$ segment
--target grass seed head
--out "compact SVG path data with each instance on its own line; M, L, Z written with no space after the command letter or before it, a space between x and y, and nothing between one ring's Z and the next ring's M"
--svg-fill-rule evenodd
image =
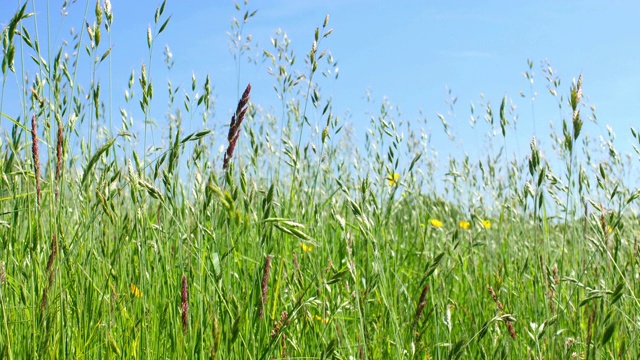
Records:
M188 287L186 275L183 274L182 277L181 299L182 321L183 332L186 333L188 328L188 312L189 308L188 301Z
M268 282L271 264L271 259L270 255L266 255L263 271L263 275L261 285L261 292L262 296L261 301L259 304L259 317L261 320L264 316L264 307L267 302L268 298Z
M233 155L240 132L241 128L240 127L244 119L245 114L247 110L251 88L251 84L248 84L241 98L238 103L236 111L232 117L229 128L228 136L228 140L229 144L225 153L223 163L223 170L227 170L231 159Z
M6 275L5 262L3 261L4 262L0 262L0 286L4 285L6 281Z
M40 170L39 153L37 131L37 127L36 118L33 114L31 124L32 148L32 153L34 170L34 174L36 185L36 199L37 205L40 205L41 196L40 175Z
M429 290L429 284L426 284L423 288L420 296L419 299L414 318L414 326L417 324L420 319L423 312L424 308L426 305L426 296Z

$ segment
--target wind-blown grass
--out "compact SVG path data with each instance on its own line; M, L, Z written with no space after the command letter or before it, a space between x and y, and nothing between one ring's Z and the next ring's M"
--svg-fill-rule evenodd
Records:
M0 304L2 312L1 358L345 358L638 358L639 327L637 190L620 180L630 171L610 140L604 153L583 134L582 76L565 91L545 64L551 95L559 99L561 131L550 128L551 151L531 137L529 153L523 157L504 153L516 117L505 96L496 115L487 103L481 118L490 129L490 147L479 160L466 155L441 159L431 147L423 119L403 123L385 100L372 120L363 145L353 143L349 126L334 113L332 102L321 96L317 75L335 75L335 60L322 46L331 33L328 16L316 31L304 63L298 62L285 34L277 31L270 49L262 49L282 108L274 114L249 101L249 86L240 99L227 136L206 124L213 111L210 79L184 93L185 110L203 117L203 128L184 135L181 113L174 104L179 91L169 83L169 123L164 145L150 144L154 127L150 120L154 93L150 75L155 39L171 27L163 2L155 11L154 26L148 32L149 62L130 76L119 130L108 124L104 109L111 105L97 80L100 64L115 55L107 41L114 15L109 4L97 2L71 42L45 55L40 38L30 34L33 16L24 4L3 30L2 90L0 112L4 132L0 152ZM243 33L256 12L237 5L238 15L231 32L238 73L245 54L255 46ZM6 81L30 68L18 110L4 106ZM134 133L130 104L138 102L145 119L143 134ZM91 70L90 82L82 85L77 70L85 61ZM229 146L224 154L212 150L216 143L227 140ZM445 115L438 116L446 132L451 131ZM165 51L166 65L172 66L170 51ZM61 56L67 48L84 49ZM143 135L142 147L134 139Z

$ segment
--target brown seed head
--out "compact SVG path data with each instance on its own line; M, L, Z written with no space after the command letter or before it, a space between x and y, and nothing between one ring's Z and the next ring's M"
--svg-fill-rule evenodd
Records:
M259 318L262 319L264 315L264 306L267 302L268 298L268 280L270 271L271 263L271 259L270 255L266 255L265 262L264 264L262 282L261 281L262 300L259 305Z
M229 144L225 153L223 164L223 170L227 170L230 161L233 155L234 150L240 133L241 128L240 127L241 125L248 107L249 97L251 89L251 84L248 84L241 98L238 103L236 111L232 117L229 128L228 136L228 140Z
M32 146L32 153L34 169L34 175L36 183L36 201L39 206L40 204L41 195L40 178L40 170L39 153L38 144L37 129L36 118L33 114L31 124Z
M189 308L188 301L188 287L186 275L183 274L182 279L181 300L182 318L182 322L183 332L187 333L188 325L188 312Z
M422 314L423 310L426 305L426 296L430 288L428 284L426 284L422 290L418 303L418 304L414 318L414 325L417 324Z

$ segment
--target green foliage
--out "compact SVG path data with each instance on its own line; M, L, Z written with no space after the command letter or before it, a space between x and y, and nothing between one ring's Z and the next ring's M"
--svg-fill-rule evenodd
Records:
M36 65L36 72L24 84L33 83L17 114L7 114L0 100L0 114L11 126L0 143L0 358L323 358L414 358L437 359L480 358L638 358L639 309L636 285L638 224L633 212L640 190L628 188L622 180L631 174L613 145L614 134L610 129L599 146L590 144L582 118L582 75L570 87L566 97L550 65L542 63L550 95L559 100L561 132L551 127L549 137L556 157L533 136L526 156L509 153L507 140L515 133L515 106L506 95L500 101L498 124L488 100L471 106L472 127L488 126L484 155L439 158L431 143L426 116L408 123L386 98L370 121L364 144L354 144L351 125L344 122L321 92L317 78L330 82L338 77L337 63L323 43L331 40L328 15L310 38L311 46L301 65L285 32L277 31L263 54L281 106L276 115L250 103L232 163L224 173L214 147L220 134L206 125L215 112L209 75L199 91L196 76L181 103L179 88L167 83L169 129L162 147L147 141L153 103L152 62L157 37L171 29L164 2L155 10L154 27L147 30L148 62L130 76L124 100L141 105L119 109L123 127L118 132L104 117L109 104L98 80L100 64L114 54L109 39L114 16L109 3L98 2L80 27L86 30L48 58L40 50L41 39L28 34L30 15L22 5L2 32L2 72L14 71L15 60ZM247 32L256 13L245 4L235 4L239 17L231 24L230 43L238 73L255 46ZM132 112L141 111L145 120L142 157L134 140ZM34 130L45 154L33 157L30 119L34 111L41 126ZM42 201L36 206L34 161L42 161ZM191 118L202 116L202 128L193 132L182 129L183 110ZM89 84L80 84L76 74L83 63L91 64ZM447 137L455 139L455 130L443 114L437 114ZM87 50L61 58L65 46ZM174 63L168 46L164 54L168 68ZM24 53L16 54L16 40L26 44ZM525 77L533 84L532 60ZM457 100L450 94L451 111ZM140 93L133 91L137 77Z

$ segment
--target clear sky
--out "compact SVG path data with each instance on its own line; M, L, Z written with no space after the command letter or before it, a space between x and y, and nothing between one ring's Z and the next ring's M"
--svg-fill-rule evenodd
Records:
M254 55L262 48L270 49L270 40L278 27L288 34L302 71L304 57L311 45L315 28L322 25L325 15L330 14L329 26L334 31L320 46L329 50L338 62L340 77L336 80L320 79L323 95L333 97L334 113L353 124L357 138L362 141L371 114L377 112L384 97L402 110L402 120L413 121L422 112L434 134L433 145L442 152L461 151L477 156L478 136L469 128L470 103L479 104L481 92L497 113L503 95L512 98L519 118L517 135L511 139L524 150L514 150L524 156L534 132L548 140L549 122L561 124L556 100L548 94L541 66L547 60L561 80L560 93L567 95L572 80L583 74L585 101L596 106L598 125L586 125L584 130L598 137L609 124L618 135L617 145L624 151L631 151L630 126L640 127L637 108L640 101L640 1L380 1L346 0L310 1L252 0L245 8L258 13L245 25L244 34L253 34ZM201 79L210 74L217 99L216 121L227 122L238 96L236 76L227 33L230 29L231 19L243 15L235 10L233 1L168 0L165 15L173 16L167 28L157 40L153 63L157 117L163 120L166 109L166 79L186 89L190 86L192 73ZM111 42L113 46L110 63L101 65L100 76L103 80L111 76L115 124L128 75L148 59L145 30L152 24L154 11L160 2L112 0L114 20ZM253 84L252 101L267 109L278 104L271 79L267 74L268 61L255 65L243 63L240 84ZM83 15L85 2L69 5L69 16L60 22L58 2L52 2L50 12L53 45L70 39L68 28L84 29L78 19ZM4 27L18 6L18 1L7 1L0 3L0 24ZM47 10L44 2L35 1L36 9L41 37L46 26ZM443 134L437 113L445 115L456 136L452 144ZM175 67L167 74L161 53L168 44L174 56ZM533 62L534 83L532 89L522 73L529 71L528 59ZM446 88L457 98L453 114L445 102L449 97ZM9 111L10 94L5 93L5 112ZM531 96L537 94L532 111ZM369 90L372 103L365 101ZM2 119L3 131L9 123Z

